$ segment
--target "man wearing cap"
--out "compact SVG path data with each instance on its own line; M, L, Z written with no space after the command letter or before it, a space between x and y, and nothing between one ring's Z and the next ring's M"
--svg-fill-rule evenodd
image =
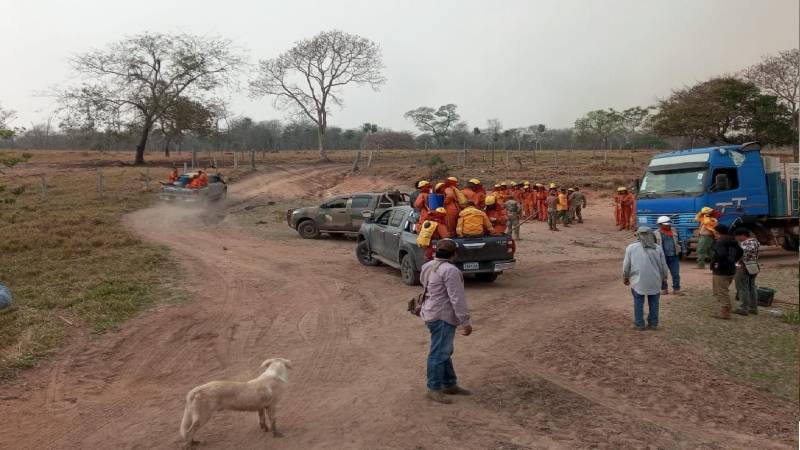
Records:
M494 234L498 235L506 233L507 227L507 217L505 209L499 206L496 202L496 198L492 195L486 197L485 208L485 212L494 228Z
M430 211L430 208L428 200L429 195L431 192L431 187L428 181L424 180L420 180L417 184L419 191L412 204L418 214L418 225L421 225L426 219Z
M569 201L567 192L566 188L561 188L560 192L558 195L557 210L558 218L561 220L564 227L569 227L570 222L569 215Z
M557 227L557 218L558 196L556 186L555 184L551 183L549 192L546 201L548 220L549 229L552 231L560 231Z
M462 190L462 192L468 200L473 202L474 206L479 209L483 209L485 206L485 201L486 193L479 179L475 178L469 180L466 188Z
M535 185L536 189L536 206L538 214L538 220L544 222L548 220L547 210L547 206L546 202L548 194L543 184L539 183Z
M680 295L680 260L682 249L680 242L680 237L677 229L673 229L670 217L666 216L662 216L657 219L658 228L655 232L656 240L664 253L665 259L672 278L672 282L673 294ZM662 294L665 295L669 293L667 279L664 279L662 283Z
M520 235L520 222L521 204L513 197L509 197L503 205L507 214L508 222L507 234L517 240L521 240Z
M462 327L462 335L469 336L472 332L469 311L465 296L463 275L459 269L451 263L457 248L455 242L449 239L444 239L437 242L435 259L424 264L421 270L421 282L425 289L425 297L420 316L425 322L431 336L431 344L427 362L427 397L436 403L449 404L453 402L445 395L470 395L471 392L459 386L452 362L455 334L457 327Z
M656 241L656 237L650 228L642 225L636 232L637 241L631 244L626 248L623 266L623 283L631 288L634 304L634 325L637 330L643 331L649 328L653 330L657 329L659 318L659 309L660 287L669 274L663 251ZM648 303L648 310L647 325L643 313L645 297Z
M701 269L705 269L705 261L711 257L711 251L717 234L716 229L718 222L716 218L712 216L713 209L709 207L704 207L696 214L695 221L700 222L700 225L697 231L699 238L697 245L697 268Z

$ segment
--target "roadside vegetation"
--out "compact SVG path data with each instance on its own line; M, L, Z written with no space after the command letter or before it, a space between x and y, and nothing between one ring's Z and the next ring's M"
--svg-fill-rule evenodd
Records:
M734 315L731 321L723 321L709 317L716 305L711 293L710 282L707 290L687 290L685 297L672 297L662 303L664 310L663 317L664 331L668 339L679 341L699 347L715 366L735 377L752 383L768 390L785 400L794 401L798 398L798 334L800 327L797 320L798 304L798 269L795 265L767 269L760 274L758 280L760 286L769 287L777 290L773 306L759 308L759 315L746 317Z
M176 265L170 259L166 248L143 243L120 223L125 213L147 206L154 200L155 181L150 183L151 191L144 190L144 168L103 166L103 196L97 193L97 172L89 167L40 171L46 174L46 194L42 193L40 172L32 172L19 164L18 169L6 172L3 182L14 194L14 201L0 206L0 279L13 291L15 303L11 309L0 311L0 379L12 376L20 369L34 365L37 360L58 346L69 333L82 330L100 333L112 329L144 307L158 300L176 299L180 294L172 285L178 274ZM32 164L49 156L37 153L29 160Z

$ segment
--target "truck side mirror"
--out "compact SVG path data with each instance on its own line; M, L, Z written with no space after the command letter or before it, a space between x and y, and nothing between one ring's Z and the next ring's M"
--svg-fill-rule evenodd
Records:
M711 191L724 191L729 189L729 179L727 174L722 173L715 176L715 181L712 187Z

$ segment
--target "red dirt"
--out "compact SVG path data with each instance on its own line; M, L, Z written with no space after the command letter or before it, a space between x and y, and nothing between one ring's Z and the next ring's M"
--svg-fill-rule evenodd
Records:
M278 356L293 360L289 392L278 409L278 426L286 436L277 440L259 430L256 413L221 412L198 433L202 448L361 449L393 448L412 449L473 448L479 449L570 448L795 448L797 407L715 371L699 352L666 342L658 333L641 333L630 330L630 295L619 279L621 252L630 236L612 229L609 208L600 199L586 210L587 223L552 234L540 223L525 224L518 252L519 267L491 285L468 282L467 292L475 323L474 335L457 338L455 364L462 383L476 392L473 397L458 398L452 406L434 405L424 399L424 362L428 337L422 323L405 312L405 302L420 289L402 285L394 269L362 267L355 260L352 240L259 240L228 219L197 224L198 211L151 208L129 216L130 227L146 239L170 246L186 270L186 288L193 293L190 303L159 306L128 322L119 332L98 336L78 335L62 352L0 389L0 447L20 449L177 448L180 444L178 430L186 392L195 385L214 379L244 380L254 376L262 359ZM316 196L337 191L337 185L384 188L387 180L346 180L347 166L318 165L305 168L278 168L231 186L232 202ZM707 284L706 274L685 270L684 283L689 287Z

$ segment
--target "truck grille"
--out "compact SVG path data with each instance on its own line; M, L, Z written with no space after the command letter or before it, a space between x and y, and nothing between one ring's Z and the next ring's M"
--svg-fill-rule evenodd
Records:
M699 223L695 221L695 214L637 214L637 226L641 226L645 225L654 230L658 228L657 221L658 217L665 215L671 218L672 228L678 231L685 253L687 250L688 240L692 238L694 234L694 230L698 228Z

